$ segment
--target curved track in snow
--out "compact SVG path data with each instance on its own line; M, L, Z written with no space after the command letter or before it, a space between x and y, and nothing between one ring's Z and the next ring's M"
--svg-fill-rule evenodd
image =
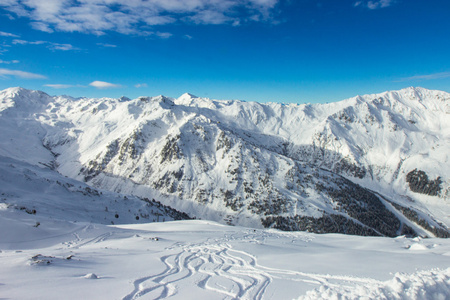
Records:
M204 243L185 245L179 244L167 249L176 253L161 257L161 261L165 266L165 270L159 273L138 278L133 281L133 290L121 299L126 300L137 299L143 297L147 299L164 299L178 294L177 283L187 280L201 289L212 291L217 295L222 295L222 299L264 299L268 287L275 278L294 282L304 282L317 285L338 286L346 283L350 285L358 283L373 283L378 281L372 279L360 278L348 276L338 276L307 273L289 270L266 267L259 265L256 257L244 251L235 249L226 241L244 240L250 243L263 243L268 233L254 234L247 232L247 234L236 236L227 236L223 239L211 240Z
M226 298L255 299L262 299L266 288L272 280L271 275L258 267L256 258L249 254L242 251L233 250L229 244L220 244L216 245L209 245L185 247L183 251L160 258L167 268L164 271L158 274L140 278L134 281L134 290L123 298L124 300L132 299L136 299L142 296L150 294L152 299L162 299L176 294L176 283L181 280L184 280L188 278L200 288L210 290L222 295Z

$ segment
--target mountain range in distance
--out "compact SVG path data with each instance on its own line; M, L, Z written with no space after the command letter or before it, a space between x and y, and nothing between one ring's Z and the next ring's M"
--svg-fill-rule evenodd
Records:
M216 100L185 94L176 99L162 96L112 99L73 98L68 96L50 96L42 92L10 87L0 92L0 203L26 213L45 212L57 218L90 221L106 224L115 223L136 223L194 218L256 228L269 227L285 230L301 230L319 233L337 233L394 237L399 235L449 237L450 211L450 168L448 158L450 146L450 93L419 88L411 88L379 94L360 96L330 104L288 104Z

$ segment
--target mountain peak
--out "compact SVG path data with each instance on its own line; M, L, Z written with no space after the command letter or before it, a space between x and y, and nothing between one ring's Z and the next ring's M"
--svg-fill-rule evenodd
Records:
M446 92L437 90L432 90L421 87L408 87L403 89L390 91L386 91L381 93L371 94L367 94L359 96L354 97L346 100L352 100L361 101L368 102L366 101L372 102L374 101L378 103L386 101L391 104L400 102L406 105L417 105L417 103L428 102L433 102L437 99L445 100L450 98L450 94Z
M119 102L126 102L131 100L131 99L125 96L120 96L122 97L118 98Z
M0 92L0 96L3 98L8 98L14 101L18 106L24 105L28 106L33 105L37 105L48 104L51 98L48 94L42 91L36 90L31 90L20 87L13 87L4 90Z
M1 93L6 95L7 94L13 96L18 95L22 93L28 92L28 93L32 91L21 87L11 87L6 89L2 91L1 92Z
M199 97L190 93L184 93L184 94L179 97L181 98L199 98Z
M200 98L192 94L188 93L184 93L177 99L177 103L185 105L189 105L195 99L196 99Z

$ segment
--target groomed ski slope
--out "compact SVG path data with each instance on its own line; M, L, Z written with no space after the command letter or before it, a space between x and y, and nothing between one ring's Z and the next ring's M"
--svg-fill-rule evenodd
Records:
M6 299L250 299L446 299L450 296L450 239L373 238L332 234L320 235L301 232L286 232L226 226L214 222L197 220L142 224L109 226L90 223L63 221L8 209L3 204L0 210L0 296Z

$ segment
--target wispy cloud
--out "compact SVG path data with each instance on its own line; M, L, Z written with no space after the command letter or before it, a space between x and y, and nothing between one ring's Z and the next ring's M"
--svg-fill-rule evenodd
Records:
M157 36L164 39L170 38L172 35L171 33L165 32L156 32L156 36Z
M437 73L422 75L417 75L409 77L402 78L399 80L397 80L397 82L412 81L431 80L437 79L450 78L450 72L441 72Z
M17 39L14 39L12 42L12 44L19 45L39 45L47 43L48 42L42 41L29 41Z
M230 23L234 25L240 22L239 20L235 19L233 19L233 17L227 15L225 11L209 10L204 10L192 16L188 17L188 19L197 24L214 24L218 25L219 24Z
M94 81L88 85L99 89L116 88L121 87L121 85L102 81Z
M80 49L70 44L62 44L53 42L45 41L28 41L19 39L15 39L11 42L15 45L46 45L47 48L51 50L69 51L74 50L80 50Z
M116 48L117 46L118 45L103 43L97 43L98 46L109 48Z
M0 59L0 64L15 64L21 62L18 60L5 61Z
M39 74L32 73L19 70L13 70L2 68L0 68L0 78L7 78L11 76L26 79L43 79L47 78L46 76Z
M4 53L9 51L11 47L12 46L4 43L2 44L0 44L0 55L2 55Z
M19 38L20 36L10 33L6 32L0 31L0 36L6 37L10 37Z
M149 86L145 83L140 83L133 86L136 88L144 88Z
M394 5L395 0L374 0L372 1L356 1L354 4L355 7L361 6L366 7L372 10L376 9L385 8L391 6L393 3Z
M79 48L72 46L74 45L68 44L50 43L49 42L48 48L52 50L68 51L79 50L80 50Z
M135 0L131 1L113 0L85 0L81 1L59 0L9 0L0 2L0 6L20 17L28 18L32 27L37 30L48 32L56 31L93 33L99 35L103 34L107 31L114 31L125 34L149 34L148 27L173 23L226 24L234 25L252 21L257 22L271 20L274 13L274 9L280 0L151 0ZM161 35L155 34L160 37L167 38L165 34Z

